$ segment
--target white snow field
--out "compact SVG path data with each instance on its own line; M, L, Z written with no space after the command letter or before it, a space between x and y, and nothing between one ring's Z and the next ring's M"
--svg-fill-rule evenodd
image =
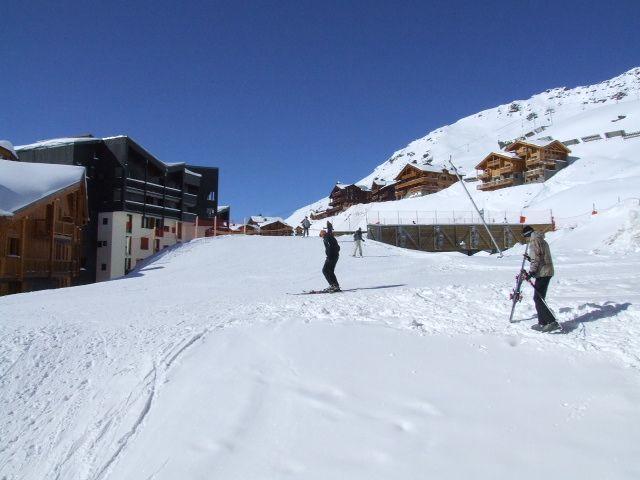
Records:
M640 280L640 209L625 203L572 229L549 235L557 269L548 298L564 327L564 333L540 334L528 328L535 322L530 286L510 325L508 296L520 264L523 247L513 248L505 257L415 252L366 241L364 258L352 258L349 237L339 238L343 252L336 271L345 292L327 295L289 295L326 285L320 271L325 253L320 238L221 237L196 240L166 252L126 278L94 285L0 297L0 478L9 480L152 479L458 479L539 478L640 479Z

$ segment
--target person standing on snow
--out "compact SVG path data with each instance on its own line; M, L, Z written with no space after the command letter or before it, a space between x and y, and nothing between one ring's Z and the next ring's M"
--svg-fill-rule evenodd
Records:
M305 216L305 217L301 223L301 224L303 228L303 237L307 236L308 238L309 234L309 229L311 225L311 224L307 216Z
M530 261L530 270L527 276L535 278L534 289L534 301L538 319L538 325L531 328L547 332L560 328L554 316L549 310L544 301L550 281L554 273L554 271L550 249L548 244L544 238L544 233L535 231L530 225L523 228L523 237L530 238L529 245L529 254L526 258Z
M340 247L333 234L333 227L331 223L327 221L326 233L323 235L323 240L325 248L326 259L322 271L329 285L328 291L336 292L341 290L334 272L339 256Z
M355 245L354 250L352 256L356 257L357 252L359 251L360 255L360 257L363 257L362 250L362 242L364 242L364 240L362 234L362 229L358 228L356 232L354 234L354 241Z

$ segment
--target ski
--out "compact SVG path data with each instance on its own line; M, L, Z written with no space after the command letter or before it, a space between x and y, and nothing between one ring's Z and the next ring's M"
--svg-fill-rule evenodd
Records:
M337 290L337 291L325 289L323 290L312 290L295 293L288 293L291 295L307 295L322 294L326 294L339 293L343 291L341 290Z
M524 268L529 246L529 243L527 243L525 249L520 270L516 278L516 284L510 295L510 299L512 300L512 305L509 320L510 323L513 323L513 318L515 310L516 304L522 300L522 293L521 291L524 278Z

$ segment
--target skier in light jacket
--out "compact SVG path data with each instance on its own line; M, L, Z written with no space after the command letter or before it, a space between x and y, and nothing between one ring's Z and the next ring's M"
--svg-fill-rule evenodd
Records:
M554 269L550 249L543 232L535 232L533 228L526 225L523 229L523 236L530 237L529 248L529 254L527 258L530 262L530 269L528 275L535 278L534 289L534 301L538 318L538 329L546 332L560 328L553 315L549 310L544 301L550 281L554 274Z
M352 256L355 257L358 251L361 257L363 257L362 250L362 242L364 242L364 240L362 234L362 229L358 228L356 232L354 234L354 244L355 242L354 250Z

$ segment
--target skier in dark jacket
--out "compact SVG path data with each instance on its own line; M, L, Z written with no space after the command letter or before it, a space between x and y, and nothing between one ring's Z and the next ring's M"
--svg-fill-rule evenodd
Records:
M329 286L328 290L332 292L337 292L341 290L334 272L339 256L340 247L333 234L333 227L331 223L327 222L326 232L323 239L325 248L326 258L322 272L330 286Z
M531 226L525 226L523 229L523 237L530 238L529 245L529 253L526 257L530 262L530 270L527 275L535 278L534 289L534 301L538 318L538 325L531 328L545 332L554 330L560 327L553 314L549 310L545 302L546 293L551 279L554 274L554 270L549 246L544 237L544 233L540 232L535 232Z

